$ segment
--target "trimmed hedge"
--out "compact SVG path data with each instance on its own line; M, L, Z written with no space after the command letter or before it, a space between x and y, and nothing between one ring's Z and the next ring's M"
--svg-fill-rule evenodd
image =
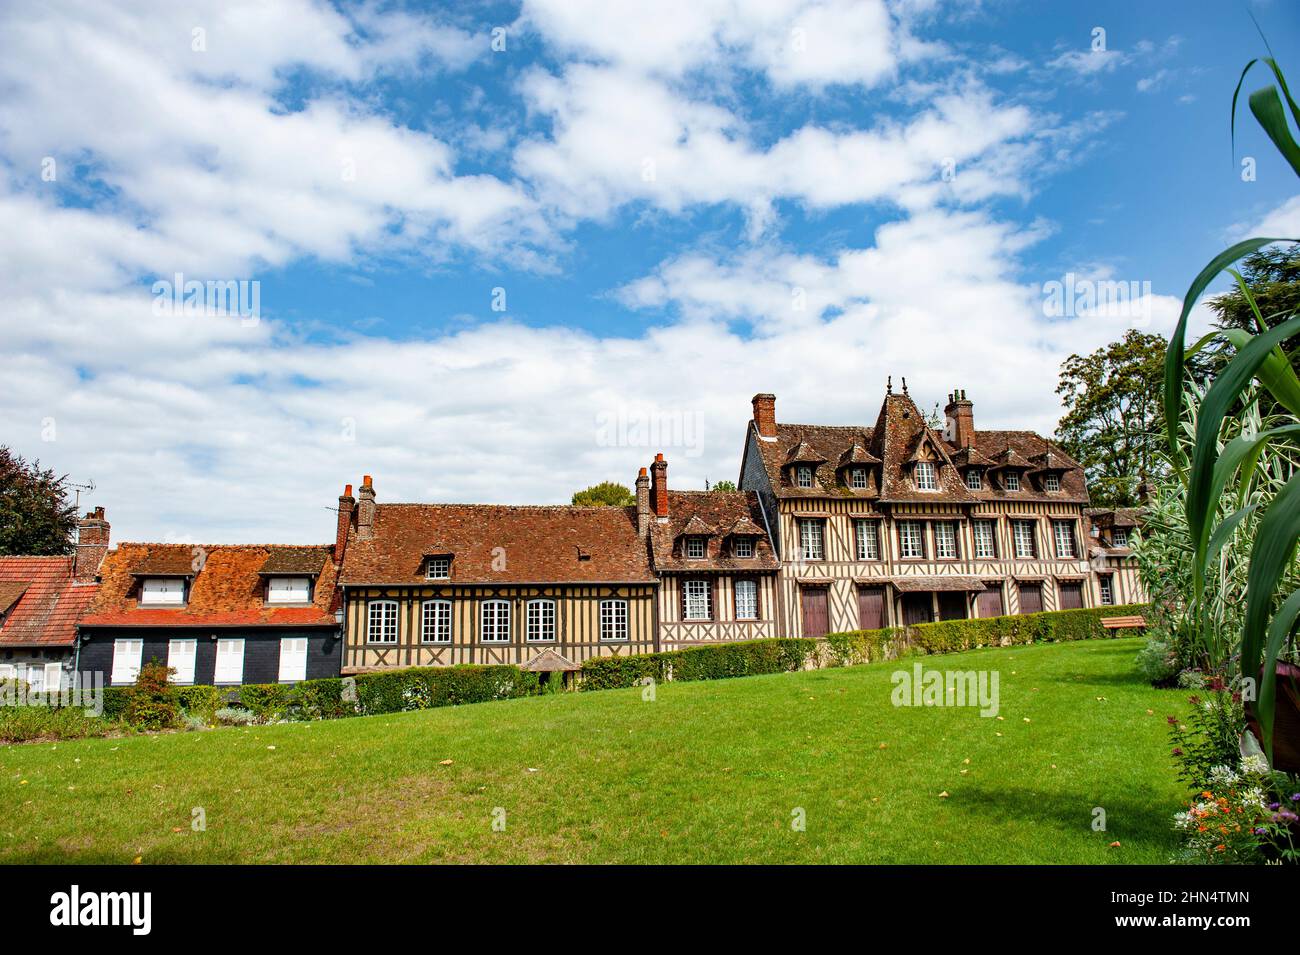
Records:
M910 628L909 645L915 652L930 654L944 653L976 648L1028 644L1038 642L1061 642L1118 636L1121 632L1102 628L1101 619L1109 617L1139 615L1149 611L1149 604L1098 608L1089 608L920 624Z
M906 628L884 628L871 630L861 630L828 634L825 638L826 664L833 667L861 664L896 658L905 655L907 638Z
M582 664L580 690L588 691L636 686L649 676L658 682L706 680L796 671L815 661L819 642L806 638L780 638L717 644L667 652L629 656L592 658Z
M414 710L522 697L536 695L540 687L539 675L511 665L460 665L446 668L415 668L362 674L356 677L357 711L366 715Z

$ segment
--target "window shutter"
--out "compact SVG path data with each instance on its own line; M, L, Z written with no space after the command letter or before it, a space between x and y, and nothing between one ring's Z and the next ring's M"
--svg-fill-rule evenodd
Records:
M306 679L306 671L308 642L307 638L294 637L292 638L283 638L280 643L280 654L278 678L279 682L294 682Z
M45 674L45 690L48 692L58 692L62 687L62 663L47 663L44 668Z
M111 676L111 684L128 684L134 682L140 669L143 646L142 640L136 639L119 639L114 641L114 649Z
M217 644L214 683L237 684L242 682L243 675L244 649L245 640L241 639L218 639Z

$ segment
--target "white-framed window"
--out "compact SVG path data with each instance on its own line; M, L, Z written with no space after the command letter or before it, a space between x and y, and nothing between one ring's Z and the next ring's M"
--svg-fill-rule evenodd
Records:
M526 637L529 642L553 642L556 638L556 604L554 600L548 599L535 599L528 602L526 608Z
M880 560L879 546L878 523L873 520L858 519L855 523L856 551L858 560Z
M242 684L244 662L245 640L241 638L223 638L217 640L214 684Z
M1020 476L1018 472L1012 471L1005 471L1003 478L1003 486L1006 491L1017 492L1020 490Z
M1013 520L1012 524L1015 558L1031 558L1036 557L1035 524L1034 520Z
M799 488L812 488L814 485L814 469L808 465L800 465L796 467L796 483Z
M452 606L450 600L423 600L421 615L421 642L431 644L448 644L452 642Z
M900 549L900 556L906 559L925 558L924 533L922 522L907 520L898 522L898 529Z
M167 666L175 671L169 678L174 684L193 684L195 679L195 670L197 646L197 639L182 639L169 639L168 648Z
M733 539L733 555L738 558L752 558L754 555L754 539L749 536L738 536Z
M268 577L266 603L271 604L298 604L309 603L311 598L310 578L304 577Z
M1127 547L1129 542L1128 539L1128 532L1126 528L1114 528L1112 531L1112 545L1115 547Z
M1057 557L1063 559L1071 559L1077 556L1072 522L1063 520L1057 520L1052 522Z
M278 676L278 682L296 682L306 680L306 675L308 652L308 637L287 637L281 639Z
M451 555L434 555L427 558L426 565L426 579L433 580L445 580L450 579Z
M801 557L805 560L824 560L824 527L822 519L812 518L804 518L799 521Z
M33 693L40 693L44 691L45 687L45 672L42 666L35 664L30 664L26 666L25 677L25 681L27 682L29 691Z
M139 639L116 639L114 643L111 677L111 684L134 684L142 664L143 641Z
M935 542L935 556L939 559L956 559L958 555L956 524L947 521L933 523Z
M758 618L758 587L757 580L741 578L735 581L735 614L737 620L752 620Z
M711 595L710 581L699 579L683 581L684 619L689 620L712 620Z
M394 600L373 600L368 603L368 617L367 642L377 644L396 644L398 640L398 603Z
M706 555L707 546L705 538L700 536L692 536L687 538L685 543L686 557L689 559L703 559Z
M914 469L914 478L917 489L922 490L937 490L936 468L932 462L918 462Z
M849 470L849 486L854 489L866 489L868 486L868 475L866 467L854 467Z
M481 605L481 619L480 638L482 643L508 643L510 639L510 605L508 601L499 599L484 600Z
M605 599L600 602L600 640L605 641L626 641L628 637L628 602L624 599Z
M991 559L996 557L996 551L994 527L994 521L985 519L976 519L973 523L974 549L976 558L987 558Z
M142 581L139 601L140 605L160 606L182 606L185 602L185 578L161 577L159 578L146 578Z
M62 664L56 662L43 664L44 686L45 692L59 692L62 688L62 683L63 669Z
M1060 476L1054 473L1044 475L1043 485L1045 492L1058 492L1061 488Z
M983 486L982 470L978 468L971 468L966 471L965 480L967 488L971 490L981 490Z
M1114 596L1112 578L1108 575L1098 577L1100 600L1101 605L1114 605Z

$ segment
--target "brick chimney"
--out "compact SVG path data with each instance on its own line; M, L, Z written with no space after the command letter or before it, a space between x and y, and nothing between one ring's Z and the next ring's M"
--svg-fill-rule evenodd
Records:
M972 447L974 439L973 403L967 399L964 390L954 390L948 397L948 403L945 409L946 424L944 438L960 448Z
M91 511L79 522L73 574L75 580L86 582L95 581L99 567L109 548L110 538L110 524L106 521L104 507L98 507Z
M648 534L650 523L650 481L647 468L642 467L635 482L636 494L637 523L639 536L644 537Z
M338 500L338 509L336 539L334 550L334 559L336 563L341 562L343 558L356 502L352 494L353 486L349 483Z
M359 501L357 507L357 519L358 539L372 539L375 513L375 494L371 475L364 475L362 486L358 492Z
M753 417L758 434L765 440L775 440L777 436L777 429L775 415L775 394L761 393L752 397Z
M660 521L667 521L669 509L668 502L667 465L662 453L657 453L651 467L652 477L650 493L651 505L656 519Z

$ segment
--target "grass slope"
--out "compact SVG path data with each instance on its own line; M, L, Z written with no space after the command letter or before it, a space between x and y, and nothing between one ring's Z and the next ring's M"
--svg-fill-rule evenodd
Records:
M564 695L348 720L0 748L0 862L151 863L197 862L1062 863L1165 863L1175 848L1169 820L1183 797L1168 755L1165 715L1186 710L1181 692L1150 689L1132 666L1137 639L1013 648L922 658L928 668L999 670L1002 720L981 717L974 708L896 708L890 704L892 664L659 687L655 702L643 702L640 689ZM191 831L191 808L203 807L208 829ZM1093 807L1106 809L1107 832L1092 831ZM806 831L791 830L794 809L806 813ZM505 831L491 827L495 808L505 809Z

